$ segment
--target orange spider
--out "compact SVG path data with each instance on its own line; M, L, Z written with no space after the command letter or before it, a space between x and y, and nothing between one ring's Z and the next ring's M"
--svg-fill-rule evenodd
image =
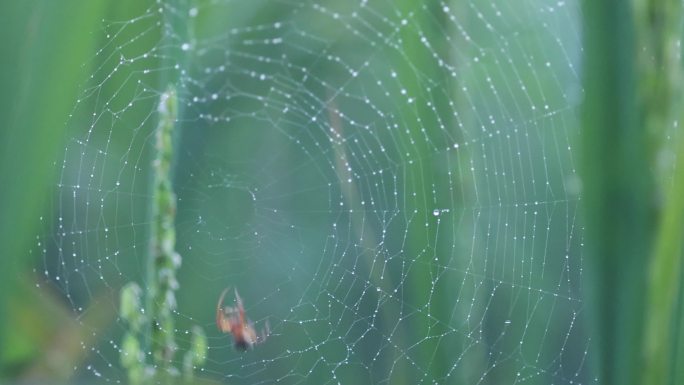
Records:
M245 317L245 313L241 298L235 289L236 307L229 307L225 308L221 305L228 290L227 287L222 293L217 304L216 315L216 323L219 330L224 333L231 333L234 340L234 346L239 350L244 351L252 347L256 344L264 342L269 332L269 327L267 322L265 328L259 336L252 323Z

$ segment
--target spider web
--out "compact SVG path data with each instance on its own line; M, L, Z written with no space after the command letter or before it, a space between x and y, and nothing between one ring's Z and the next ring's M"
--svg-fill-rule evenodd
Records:
M120 21L104 20L101 45L86 69L89 77L69 121L72 135L57 166L58 177L52 215L41 219L45 233L36 240L39 285L59 292L87 332L80 342L84 360L73 368L75 378L125 381L126 374L119 364L119 339L127 325L117 316L119 288L129 281L144 283L149 236L150 175L158 104L167 76L175 79L181 107L174 184L178 196L177 249L182 256L176 332L181 349L187 345L191 326L202 325L209 338L208 362L198 375L227 383L369 383L570 384L594 382L587 365L590 339L583 327L581 228L578 224L578 185L572 147L582 89L579 80L580 39L577 1L478 1L431 2L355 1L253 1L211 0L185 4L162 1L139 6ZM234 351L230 337L219 333L213 323L215 300L227 286L238 288L257 330L269 322L271 334L266 342L245 353ZM94 311L110 314L111 321L96 327L91 321Z

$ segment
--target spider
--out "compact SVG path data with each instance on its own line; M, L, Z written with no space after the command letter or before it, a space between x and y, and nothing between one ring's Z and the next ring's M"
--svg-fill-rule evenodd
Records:
M240 297L236 288L235 292L236 302L236 307L229 307L225 308L222 306L225 295L228 291L228 287L221 293L216 310L216 323L219 330L224 333L231 333L234 340L234 345L236 349L243 351L253 347L255 345L264 342L269 333L268 321L264 330L258 335L251 321L245 317L245 311Z

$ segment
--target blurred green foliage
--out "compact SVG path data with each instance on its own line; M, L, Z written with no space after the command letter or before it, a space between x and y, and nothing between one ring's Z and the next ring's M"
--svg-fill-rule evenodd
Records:
M77 97L84 67L97 44L96 35L83 31L95 31L103 16L105 1L59 1L31 0L27 1L5 1L0 4L0 36L4 37L0 66L0 175L2 182L0 189L0 290L0 361L4 370L0 375L15 374L39 355L42 348L33 346L33 357L20 354L26 351L4 341L19 341L11 328L18 324L19 311L8 307L14 296L27 292L20 289L26 280L31 281L32 257L27 255L28 245L35 239L37 218L45 213L45 203L54 184L53 163L63 148L65 123ZM50 341L33 341L41 344Z
M684 139L678 127L682 117L682 65L681 61L682 7L678 1L639 0L631 2L609 1L602 2L584 1L586 98L583 105L582 153L585 217L587 232L587 302L589 306L596 353L594 364L601 384L676 384L681 382L679 337L682 326L682 234L684 230L684 170L680 156L684 147Z
M659 91L658 84L679 84L667 76L680 76L679 64L660 61L645 71L665 78L642 76L650 57L672 57L671 45L640 57L638 46L676 41L682 10L671 10L664 38L658 31L662 17L641 0L635 14L627 2L583 2L585 97L581 153L585 240L576 234L573 153L559 150L578 131L577 108L560 84L572 84L580 42L574 27L562 24L552 31L564 46L547 37L547 14L519 12L508 3L493 32L478 20L489 2L453 2L449 5L469 33L489 51L473 44L438 11L445 4L428 0L418 13L415 1L377 2L378 15L413 15L400 31L378 17L372 31L400 46L359 44L359 37L337 28L308 8L285 2L196 2L212 9L189 19L190 2L178 0L164 22L154 11L155 1L72 1L28 0L0 3L0 36L6 37L0 64L0 315L0 380L92 381L92 373L71 373L88 359L118 377L110 341L122 341L119 353L133 383L144 374L139 358L145 351L139 308L144 301L151 203L152 134L157 123L156 106L168 82L179 86L178 161L172 172L179 201L174 240L185 261L201 261L178 271L178 305L184 315L174 327L189 332L178 339L187 352L177 363L189 381L223 380L246 367L255 371L254 382L306 371L318 359L340 360L350 351L334 333L347 327L346 337L366 339L353 345L356 360L373 362L374 373L349 364L340 375L364 382L414 383L451 374L456 350L459 364L453 382L473 383L486 373L489 384L505 383L515 375L541 385L560 379L590 383L595 373L604 384L638 383L642 370L657 383L679 382L682 349L681 244L683 156L671 174L657 165L662 147L681 154L681 145L662 144L658 126L676 119L680 90ZM54 234L57 214L66 224L91 223L82 245L64 245L64 254L79 252L93 259L121 250L116 262L81 274L91 285L73 279L67 303L63 289L46 283L34 266L60 270L55 261L43 262L40 248L55 256L54 246L36 246L36 234ZM278 330L269 343L236 359L226 335L194 325L212 326L215 296L228 284L241 288L251 316L260 322L271 316ZM328 139L322 127L365 143L389 143L375 166L387 173L373 178L393 192L358 182L350 170L376 171L354 153L354 143L324 151L317 147ZM279 47L220 40L230 28L270 25L285 19L290 46ZM99 166L100 181L88 199L107 203L93 211L55 193L55 184L80 181L82 164ZM120 115L98 123L86 146L64 151L90 127L92 111L105 110L96 96L75 102L94 85ZM236 97L223 104L192 103L193 94L207 96L225 86L253 97ZM342 84L344 92L372 99L377 110L397 112L380 123L366 105L336 94ZM321 52L359 66L371 56L372 64L355 80ZM301 351L298 362L271 360L267 373L244 364L285 353ZM319 107L318 122L284 113L283 106ZM245 72L270 73L290 95L286 98ZM525 100L543 101L560 109L546 115L528 109ZM592 370L583 368L586 335L594 342ZM414 370L398 346L411 347L410 360L426 364L427 375ZM313 383L330 380L330 373L317 366L308 376ZM389 219L369 214L367 197L372 196ZM340 111L373 128L373 136L342 118ZM216 125L200 116L218 116L234 112L231 122ZM552 74L531 66L532 56L553 65ZM211 41L206 51L180 50L179 46ZM449 58L458 70L457 78L433 57ZM353 4L316 1L344 13ZM137 57L154 53L115 71L121 58ZM227 63L227 73L208 77L206 70ZM453 142L474 144L456 151L444 150ZM339 195L344 209L330 208L331 196ZM573 300L585 298L591 310L587 315ZM329 298L363 298L362 303L336 302ZM524 163L509 165L516 152L525 154ZM193 368L207 364L207 371L192 379ZM116 229L116 237L105 236L104 222ZM376 357L390 334L394 345ZM468 172L476 166L505 173ZM283 62L254 61L254 57L282 58ZM506 116L486 127L481 119ZM582 296L579 281L588 285L587 298ZM89 310L76 317L74 309L82 305ZM264 37L250 29L244 38ZM131 77L141 76L146 83L128 82ZM657 84L645 92L641 81ZM569 266L562 256L584 264ZM537 84L522 90L510 85ZM256 204L253 186L261 187ZM501 92L487 93L491 83ZM423 103L405 103L409 96Z
M626 2L585 2L587 55L585 61L586 98L584 104L582 146L584 206L587 230L587 282L595 345L598 351L595 357L598 378L604 384L638 384L641 371L641 343L643 336L647 256L652 246L654 221L652 207L654 188L654 181L649 169L649 148L646 144L648 136L642 125L643 112L637 108L636 92L635 31L631 6Z

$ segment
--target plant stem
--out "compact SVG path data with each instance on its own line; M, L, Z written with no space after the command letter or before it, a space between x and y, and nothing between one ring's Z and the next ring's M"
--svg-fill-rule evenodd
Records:
M176 209L176 198L173 191L170 173L173 157L173 131L177 116L177 102L176 91L170 87L161 97L159 108L160 121L157 129L156 146L157 152L154 167L153 219L150 251L149 299L148 313L151 325L151 349L154 363L164 373L168 373L171 368L170 364L177 349L174 337L174 324L172 314L176 308L175 292L178 287L176 272L181 263L181 257L175 250L175 229L174 224Z

